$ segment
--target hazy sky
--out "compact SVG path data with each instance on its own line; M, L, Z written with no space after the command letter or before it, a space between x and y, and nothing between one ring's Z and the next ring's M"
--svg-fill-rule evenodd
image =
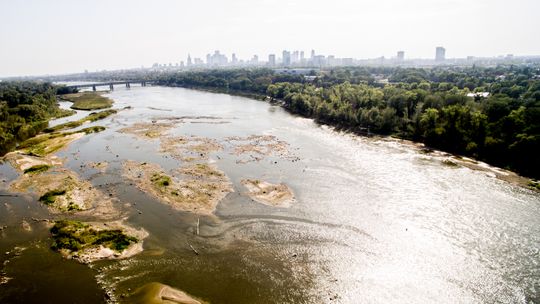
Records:
M540 55L540 0L289 0L285 1L257 0L194 0L190 1L156 0L139 1L133 0L98 0L88 1L66 0L0 0L0 76L55 74L60 73L149 66L155 62L164 63L185 61L187 55L204 58L207 53L219 49L229 57L232 52L245 59L255 54L265 61L268 53L280 54L283 49L306 51L306 56L312 48L319 54L358 58L391 57L399 50L405 50L405 57L434 57L435 47L442 44L447 50L447 57L490 56L511 53L518 55Z

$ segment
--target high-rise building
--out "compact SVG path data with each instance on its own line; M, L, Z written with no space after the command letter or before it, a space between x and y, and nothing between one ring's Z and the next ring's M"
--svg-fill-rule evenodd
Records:
M312 64L315 66L324 66L326 63L326 57L323 55L317 55L312 58Z
M315 50L311 50L311 57L309 57L313 60L315 56Z
M253 56L250 62L252 65L257 65L258 63L258 55L253 55Z
M300 54L300 60L302 63L305 59L304 51L301 51Z
M212 54L207 54L207 65L212 66L222 66L227 64L228 60L226 56L222 54L220 54L219 50L217 50L211 55Z
M347 66L352 66L354 62L353 58L342 58L342 65Z
M404 51L398 51L397 54L397 61L401 61L400 62L404 60Z
M283 66L290 66L291 64L291 53L288 51L284 50L282 53L282 60Z
M235 53L232 54L232 58L231 60L233 65L236 65L238 62L238 58L237 58Z
M444 61L445 59L445 48L443 47L437 47L436 49L436 53L435 60L438 61Z
M192 60L190 54L188 54L187 63L187 65L188 67L192 65Z
M275 54L269 54L268 59L268 65L271 66L275 66L276 63L276 59Z
M291 63L294 64L298 62L299 60L299 51L294 51L291 56Z
M327 65L331 66L335 66L339 65L338 61L334 55L329 55L327 58Z

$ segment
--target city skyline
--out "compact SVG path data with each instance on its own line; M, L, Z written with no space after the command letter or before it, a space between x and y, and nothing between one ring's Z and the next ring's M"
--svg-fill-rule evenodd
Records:
M468 56L461 58L446 58L446 49L442 46L437 46L434 50L434 56L431 58L410 58L406 56L406 51L402 50L397 51L394 56L390 57L364 58L358 58L350 57L342 58L331 55L319 54L313 49L309 52L310 56L305 56L305 50L285 50L281 51L281 55L274 53L270 53L260 58L267 58L267 60L259 60L259 56L255 54L250 58L243 59L236 56L236 53L232 53L230 58L219 50L214 50L213 53L207 53L204 60L200 57L196 57L192 60L191 53L189 53L187 59L172 63L154 63L150 68L204 68L227 67L276 67L287 68L352 66L363 65L441 65L439 64L451 65L490 64L494 62L509 61L514 62L517 60L532 58L540 58L540 56L525 56L521 57L510 54L501 55L494 57L484 57Z
M442 45L447 49L446 58L487 57L511 54L518 56L540 55L540 41L535 39L540 23L537 13L540 9L540 2L531 0L517 0L510 3L500 0L489 1L441 0L436 1L416 0L405 2L394 0L370 1L337 0L337 2L298 0L282 3L266 0L239 0L232 3L209 0L190 2L159 0L150 5L143 1L111 1L98 0L89 5L83 2L62 0L47 2L32 0L21 2L0 0L0 18L3 22L0 32L0 40L4 42L0 52L0 77L10 76L54 74L103 69L112 70L152 65L156 62L178 62L188 57L204 59L209 50L218 49L229 56L233 53L245 60L257 55L259 61L266 61L268 54L281 55L282 50L305 50L306 59L311 49L316 49L319 54L332 55L338 58L392 58L400 50L405 51L405 58L433 58L433 47Z
M360 58L348 57L342 58L331 55L318 54L313 48L309 52L310 56L304 56L307 52L303 50L283 50L280 55L273 53L261 56L262 60L259 60L259 55L255 54L245 59L237 56L235 52L231 53L230 57L218 50L208 53L204 56L196 57L189 52L185 60L180 59L174 62L155 62L150 65L143 65L113 69L102 69L78 71L71 71L64 73L54 73L27 75L18 75L0 76L2 78L33 77L76 74L80 73L145 69L183 69L188 70L192 68L259 67L280 68L318 68L348 66L419 66L452 65L490 65L504 62L519 63L529 60L540 60L540 55L532 56L517 56L510 54L488 57L467 56L460 58L446 58L446 48L437 45L434 49L434 56L430 58L409 58L404 50L396 51L395 56L387 57L383 56L374 58Z

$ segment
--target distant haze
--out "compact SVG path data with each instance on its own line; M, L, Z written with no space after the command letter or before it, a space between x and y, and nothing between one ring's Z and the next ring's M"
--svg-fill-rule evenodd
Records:
M304 50L308 57L312 48L319 54L358 58L393 57L399 49L405 51L405 58L434 58L436 46L445 46L447 58L472 56L521 55L540 55L540 0L337 0L332 1L314 0L243 0L225 1L221 0L173 1L158 0L148 1L120 0L108 1L26 0L22 1L0 0L0 76L9 76L51 74L149 66L155 63L178 63L186 60L187 54L204 59L206 54L218 50L230 57L233 52L240 58L247 59L257 54L261 60L267 60L268 53L274 53L279 57L282 50Z

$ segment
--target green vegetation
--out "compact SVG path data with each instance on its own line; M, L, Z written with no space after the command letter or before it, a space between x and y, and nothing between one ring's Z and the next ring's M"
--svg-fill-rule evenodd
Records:
M102 126L94 126L79 130L74 132L54 133L43 134L29 139L21 143L18 147L19 149L24 150L27 154L40 157L53 153L59 150L69 143L70 139L65 137L75 134L80 133L90 134L93 133L97 133L107 129Z
M39 201L48 206L52 205L55 201L57 196L65 195L66 194L66 190L52 190L47 192L39 198Z
M44 172L48 170L51 166L44 164L40 165L36 165L24 170L24 174L34 174Z
M29 138L34 136L47 127L48 120L52 118L65 116L73 114L73 111L63 110L58 107L56 99L56 87L49 83L33 82L0 82L0 156L15 148L16 144Z
M56 88L56 94L59 95L71 94L78 93L78 89L76 88L70 88L65 85L57 85Z
M84 132L86 134L96 133L104 131L106 128L102 126L95 126L86 128L80 130L80 132Z
M113 114L117 114L117 111L112 109L108 109L110 110L106 110L99 112L95 112L91 113L87 116L79 120L65 123L63 124L58 125L54 127L47 128L43 131L47 133L55 132L63 130L70 129L78 127L82 125L86 122L94 122L105 118Z
M154 184L155 185L159 187L166 187L170 185L172 183L170 177L162 174L161 174L156 173L152 175L151 180Z
M67 209L67 211L79 211L81 210L80 206L79 206L76 204L72 202L69 202Z
M20 144L18 148L23 150L29 155L41 157L46 155L57 151L63 147L65 143L54 140L60 137L63 137L68 134L62 133L55 133L34 137L29 139Z
M63 147L64 143L49 142L51 139L60 138L74 133L56 133L32 138L44 129L48 132L53 132L82 125L85 121L96 121L115 113L114 109L91 114L80 121L69 123L52 128L46 129L49 119L71 115L75 111L60 109L57 104L56 96L57 92L72 92L66 87L54 86L48 83L34 82L0 82L0 156L15 148L17 143L21 143L19 148L28 148L28 153L38 156L42 156L54 152ZM104 127L99 126L80 130L88 134L103 131ZM109 105L113 102L106 98L97 96L101 99L105 99Z
M52 234L54 241L51 248L56 251L66 249L74 252L99 245L109 248L116 251L122 251L127 248L130 244L138 242L137 238L126 235L120 230L96 230L89 225L78 221L62 220L54 222L56 223L50 230Z
M459 166L456 162L449 160L443 160L442 163L447 166L452 167L459 167Z
M336 68L320 71L314 81L306 81L303 76L276 74L270 69L236 69L170 73L156 76L156 83L162 85L211 89L226 92L242 92L267 96L280 103L292 113L313 118L319 122L362 134L382 134L422 142L428 146L461 155L465 155L536 178L540 178L540 100L540 65L531 63L530 65L486 67L446 67L426 68L356 67Z
M530 181L532 182L529 182L528 186L532 189L540 191L540 182Z
M61 98L69 101L73 102L72 109L81 110L94 110L108 108L112 106L113 102L112 100L106 97L101 96L100 93L94 92L82 92L84 93L79 93L62 95Z

